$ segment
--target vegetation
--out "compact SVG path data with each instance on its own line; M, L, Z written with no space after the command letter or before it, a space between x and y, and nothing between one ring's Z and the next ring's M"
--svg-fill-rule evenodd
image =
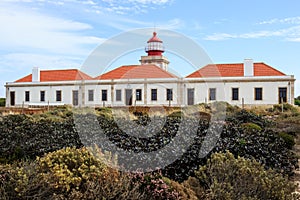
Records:
M214 153L205 165L200 167L195 173L196 177L190 177L185 182L181 184L165 177L159 172L144 173L140 172L128 173L119 171L108 167L101 161L101 157L94 157L84 148L79 149L71 148L64 149L49 153L42 157L30 162L23 161L12 164L0 165L0 189L1 199L71 199L75 200L84 199L139 199L143 200L150 199L225 199L298 199L294 193L295 185L273 170L265 170L261 164L254 160L245 159L240 157L236 158L230 152L222 153Z
M286 200L296 199L296 195L291 194L295 191L295 185L283 177L272 170L265 170L261 164L254 160L250 160L240 157L236 158L229 152L223 153L216 153L212 155L205 166L200 167L200 169L196 171L196 176L201 184L207 187L208 199L238 200L243 199L267 199Z
M293 176L293 171L297 166L297 156L291 151L295 144L295 138L299 123L300 111L295 107L284 104L284 112L276 105L272 108L267 108L259 115L254 112L227 105L226 113L227 117L225 121L221 120L213 124L209 123L210 117L221 105L198 105L192 110L199 111L192 114L201 118L196 118L186 115L184 110L168 108L167 117L159 115L151 116L147 108L130 109L131 118L119 117L117 123L114 119L115 111L109 108L102 108L95 111L96 116L87 111L83 113L64 106L42 114L26 115L10 115L0 117L0 164L0 199L143 199L272 199L297 199L293 193L295 186L286 178ZM197 126L195 138L183 155L163 169L147 173L137 171L133 172L119 171L118 161L122 160L121 164L132 162L121 155L113 159L114 152L103 154L107 149L98 140L100 126L103 133L112 144L126 151L135 153L156 151L168 144L177 136L179 128L184 131L181 137L183 141L188 139L192 127L196 122ZM202 143L210 128L218 128L219 124L223 126L220 137L212 151L205 157L199 156ZM150 127L149 137L137 137L133 134L143 134L140 129L144 126L156 126L157 124L151 125L151 120L160 120L164 122L159 130ZM84 130L79 136L75 121L80 119ZM91 119L95 120L99 127L91 127ZM124 128L132 132L124 132ZM183 127L182 119L186 120ZM285 122L289 123L288 130ZM178 144L179 149L184 148ZM296 126L293 130L289 128Z
M84 148L79 149L71 148L65 148L48 154L31 162L22 162L9 165L0 165L0 189L1 199L87 199L140 199L144 200L153 199L181 199L185 196L185 199L196 199L192 190L186 189L182 185L164 177L159 173L125 173L120 172L115 169L108 168L103 162L92 155Z
M0 107L5 107L6 101L6 99L4 98L0 98Z
M299 95L296 99L295 97L295 105L300 106L300 97Z
M73 122L71 118L64 119L63 121L51 121L50 118L44 118L44 115L38 117L40 118L33 118L32 116L22 115L10 115L0 118L0 161L6 163L10 163L16 160L24 159L25 158L30 159L34 159L38 156L42 156L46 153L58 150L67 147L83 147L77 132L74 131ZM55 117L57 118L57 113L55 113Z
M283 139L287 147L287 148L292 149L295 144L295 139L293 135L286 133L282 132L281 131L278 135Z

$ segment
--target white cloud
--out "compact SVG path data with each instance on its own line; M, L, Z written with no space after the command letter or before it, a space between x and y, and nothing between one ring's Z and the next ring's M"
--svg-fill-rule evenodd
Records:
M153 4L160 5L172 2L172 0L128 0L128 2L138 3L145 4Z
M43 69L53 69L76 68L80 68L83 58L81 57L76 57L53 54L51 55L38 54L28 53L12 53L10 54L1 55L0 58L0 71L7 70L7 72L13 72L13 73L18 75L19 72L22 72L21 76L25 76L23 70L31 71L32 67L40 67Z
M300 42L300 37L296 37L292 38L288 38L285 40L292 42Z
M101 0L100 2L104 3L104 5L98 4L94 8L96 13L97 12L102 13L101 11L105 10L105 11L123 15L126 14L131 14L146 13L150 10L161 8L163 7L161 6L167 5L173 2L173 0Z
M300 17L288 17L290 18L286 18L280 19L276 18L260 22L258 24L262 25L269 24L279 24L277 23L284 24L300 24Z
M35 0L37 1L29 0L2 0L2 2L17 3L27 3L36 6L36 3L43 5L50 4L59 6L66 5L80 5L89 12L98 13L98 14L107 13L119 14L120 15L131 14L146 13L150 10L152 10L164 7L166 5L171 4L174 0L96 0L61 0L57 1L49 0Z
M89 24L52 17L43 14L14 7L7 6L4 8L0 8L0 25L1 29L0 36L0 49L21 49L32 48L36 50L44 50L49 52L73 54L83 54L87 53L91 50L83 48L83 45L96 45L103 41L103 39L93 36L81 36L82 32L93 29L93 27Z
M157 24L157 27L162 29L166 29L173 30L179 29L185 26L185 25L184 21L178 18L173 18L175 19L172 19L164 23L161 23Z
M262 31L252 32L240 34L222 33L217 33L210 35L207 36L203 39L208 40L212 40L216 41L221 40L234 39L238 38L247 39L251 39L269 37L281 37L285 40L292 41L298 41L297 37L298 38L300 38L300 26L291 26L293 27L285 28L286 29L272 30Z
M222 33L214 33L214 34L206 36L204 39L206 40L210 40L215 41L224 40L232 38L237 38L237 36L232 34Z

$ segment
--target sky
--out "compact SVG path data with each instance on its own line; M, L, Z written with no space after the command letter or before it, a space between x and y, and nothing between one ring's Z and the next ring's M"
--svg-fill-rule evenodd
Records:
M172 31L191 39L204 50L213 63L241 63L246 58L251 58L256 62L263 62L289 75L295 75L296 80L295 85L295 97L300 96L300 1L296 0L250 0L246 1L232 0L107 0L0 0L0 97L5 97L5 90L4 86L6 82L12 82L31 73L33 67L40 67L40 69L81 69L89 55L100 45L125 32L147 28L157 30L159 37L159 30L164 29ZM177 57L167 50L169 44L165 43L166 53L171 62L170 66L181 76L185 76L197 70L185 67L188 62ZM138 64L141 55L146 55L141 49L125 55L111 65L111 69L121 64ZM151 37L152 31L145 35L145 43ZM94 77L100 74L88 74Z

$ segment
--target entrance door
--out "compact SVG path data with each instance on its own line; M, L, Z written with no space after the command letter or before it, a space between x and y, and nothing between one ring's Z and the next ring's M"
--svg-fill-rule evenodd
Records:
M187 95L188 101L188 105L194 105L194 89L193 88L189 88L188 90L187 88Z
M72 97L73 96L72 98L73 106L78 106L78 102L79 104L78 99L79 99L78 90L75 90L71 93L73 93Z
M10 93L10 104L11 106L15 106L15 93L16 92L12 91Z
M283 88L279 88L279 104L284 103L288 102L287 101L287 88L285 87L281 87Z
M125 104L128 105L132 105L132 89L126 89L125 92L125 96L126 96L125 100Z

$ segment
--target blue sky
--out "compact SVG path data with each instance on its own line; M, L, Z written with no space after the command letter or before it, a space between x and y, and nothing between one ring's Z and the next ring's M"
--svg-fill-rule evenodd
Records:
M275 1L271 0L253 0L249 1L231 0L212 0L208 1L184 0L76 0L1 0L0 5L0 85L11 82L31 73L32 67L37 66L43 69L55 69L76 68L80 69L85 60L92 51L103 42L126 31L141 28L165 29L175 31L192 39L203 48L214 63L232 63L243 62L243 58L252 58L256 62L264 62L290 75L295 75L295 79L300 79L300 1L296 0ZM185 71L184 62L174 58L173 62L170 57L171 63L183 77L192 71ZM140 56L144 52L136 52L122 60L123 64L137 64ZM295 96L300 96L300 81L297 80ZM5 88L0 86L0 97L5 97ZM151 33L145 36L145 44Z

